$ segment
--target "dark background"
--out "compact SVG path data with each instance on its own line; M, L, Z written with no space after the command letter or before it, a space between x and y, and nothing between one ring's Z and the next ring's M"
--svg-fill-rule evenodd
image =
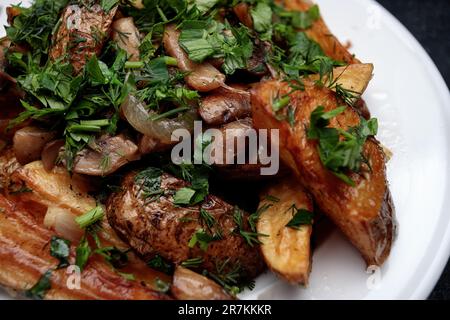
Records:
M420 42L437 65L448 86L450 82L450 0L376 0L400 20ZM450 262L449 262L438 283L429 298L432 299L450 299Z

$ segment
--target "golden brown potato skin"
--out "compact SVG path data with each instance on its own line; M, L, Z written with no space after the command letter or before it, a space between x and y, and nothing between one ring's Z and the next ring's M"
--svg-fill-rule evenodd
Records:
M365 145L364 152L372 167L372 171L366 170L360 174L352 173L351 178L356 183L356 187L349 186L335 176L322 165L317 149L317 142L307 139L307 129L309 125L311 112L319 106L324 106L325 110L329 111L344 104L338 100L332 90L315 86L312 82L305 81L305 91L296 91L291 94L291 106L296 108L295 116L296 124L293 129L286 121L279 121L274 118L272 108L272 101L278 95L287 94L290 90L289 84L276 81L268 81L255 86L252 92L252 102L254 126L258 128L273 128L280 129L280 156L300 178L303 184L313 196L320 209L328 215L358 249L368 264L381 265L388 257L395 234L396 224L394 215L394 208L386 179L385 156L378 142L373 138L369 139ZM349 107L345 112L331 120L330 126L346 130L349 127L358 125L360 120L356 111Z
M121 191L110 196L107 203L107 214L110 224L123 239L145 260L150 260L156 253L179 266L183 261L193 258L202 257L204 262L199 266L199 270L205 269L216 274L216 263L222 264L225 260L229 259L224 272L239 264L247 277L252 278L264 270L264 264L257 247L250 247L241 236L233 232L237 226L233 220L234 207L215 196L209 195L201 207L213 216L222 228L223 239L210 242L206 252L202 250L196 245L190 249L188 244L194 233L201 228L206 230L199 220L200 205L185 207L173 205L173 195L176 190L187 186L187 183L168 174L164 173L161 177L161 189L166 191L157 201L147 201L143 195L141 184L135 182L136 173L130 173L124 179Z
M313 228L312 225L301 225L297 230L286 226L293 217L293 210L290 209L294 204L297 209L305 209L313 213L313 206L312 201L296 177L286 177L271 186L261 194L261 198L260 209L264 206L269 206L261 214L257 224L257 230L259 234L268 235L268 237L264 236L260 236L262 254L269 268L276 274L284 280L292 284L307 285L311 268L312 257L310 240ZM268 200L268 196L275 197L277 201Z
M319 44L326 55L338 61L342 61L350 64L361 62L351 54L344 45L342 45L336 37L330 31L322 18L321 18L314 22L312 26L305 31L305 32L309 38L315 41ZM278 2L282 4L286 9L296 11L307 11L312 5L310 1L300 0L279 0Z
M49 245L53 232L44 227L24 208L20 202L13 202L0 195L0 206L1 210L0 217L0 284L14 290L22 291L31 288L47 270L56 267L58 263L57 259L51 256ZM81 274L81 289L77 290L69 289L66 284L69 276L66 269L61 269L53 272L51 279L52 287L45 297L47 299L106 299L117 300L122 299L141 300L149 300L170 299L167 295L155 291L143 284L143 280L148 278L154 273L150 268L133 267L134 263L125 272L132 272L136 277L136 281L127 280L113 270L104 260L93 256ZM74 258L75 247L71 246L71 262Z

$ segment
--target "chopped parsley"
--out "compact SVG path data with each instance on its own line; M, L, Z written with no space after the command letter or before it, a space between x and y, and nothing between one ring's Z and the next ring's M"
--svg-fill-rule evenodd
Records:
M76 257L75 264L79 267L81 272L83 271L92 253L92 249L90 247L86 234L81 238L81 239L76 249Z
M179 189L175 194L173 198L173 203L177 205L189 205L191 204L191 200L193 199L196 192L194 189L186 187Z
M54 236L51 238L50 245L50 253L51 255L59 260L59 264L56 269L67 267L69 263L68 259L70 254L70 241L65 239Z
M181 28L182 31L180 35L179 42L181 46L186 52L191 60L197 62L202 62L208 58L223 58L224 62L222 68L226 74L232 74L238 69L245 69L248 59L253 55L253 45L248 28L244 26L235 27L212 20L198 20L196 21L186 21L182 23Z
M197 244L201 250L206 251L207 251L209 244L214 241L220 240L218 237L208 234L205 230L200 228L194 232L189 242L188 243L189 248L194 248Z
M174 270L174 266L173 264L168 262L161 256L157 254L154 257L147 262L147 265L151 268L158 271L162 272L166 274L172 274Z
M241 236L249 246L253 247L255 244L259 244L261 243L258 238L260 236L267 236L256 232L256 223L259 218L260 213L262 213L262 210L259 210L249 217L249 221L248 222L251 227L252 231L246 231L244 227L244 213L241 209L236 206L234 209L233 218L236 225L234 232ZM266 206L264 210L266 210Z
M302 209L298 209L294 203L291 208L288 210L292 210L293 214L293 218L290 220L286 226L295 229L299 229L301 226L306 225L312 225L314 216L314 213L309 211L310 210Z
M164 194L164 190L161 187L161 180L162 170L158 168L150 167L140 172L135 176L135 180L141 187L142 196L148 201L154 201L160 198Z
M176 176L188 182L190 182L190 186L182 188L177 191L174 196L174 204L179 205L194 205L203 202L209 193L209 175L211 170L208 166L204 165L184 164L180 166L169 166L168 169L172 171Z
M31 288L25 292L25 295L29 298L37 300L41 300L45 298L46 293L51 289L51 280L52 270L47 270L40 278L36 284Z
M347 175L347 171L359 172L362 163L367 162L363 155L363 147L368 137L376 135L378 128L377 119L371 119L367 121L361 117L359 126L350 128L346 131L339 129L328 127L330 120L346 110L345 106L326 112L324 106L319 106L311 113L310 122L310 126L307 133L308 139L317 140L319 153L322 164L340 179L350 186L355 186L355 182Z

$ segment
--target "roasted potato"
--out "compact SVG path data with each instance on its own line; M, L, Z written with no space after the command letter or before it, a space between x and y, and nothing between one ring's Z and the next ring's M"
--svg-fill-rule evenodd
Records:
M312 231L312 225L308 224L299 226L297 230L286 226L292 219L295 212L294 208L299 209L305 209L312 212L313 208L312 201L306 193L300 183L296 178L286 178L266 190L261 196L260 210L263 210L257 224L257 232L260 234L259 239L261 243L261 250L266 263L271 270L283 279L293 284L307 285L311 266L311 258L310 239Z
M10 201L0 194L0 206L1 210L0 219L0 285L19 291L30 289L46 271L56 269L59 260L51 256L49 244L54 233L43 226L30 212L23 210L19 202ZM121 272L133 273L136 281L127 280L114 270L102 259L95 257L87 264L80 278L80 289L74 290L67 284L74 284L73 274L64 269L52 270L51 281L51 288L43 298L48 299L109 299L116 300L121 299L142 300L171 299L166 294L153 290L152 285L156 278L166 279L159 273L150 269L141 261L129 254L129 266ZM73 262L76 244L72 244L71 249L70 261Z
M231 296L225 292L223 288L213 281L195 272L183 267L178 266L175 271L171 288L172 295L178 300L232 300Z
M334 68L331 79L326 75L321 79L323 83L330 86L333 91L335 91L337 85L341 86L344 89L349 91L354 97L351 98L351 102L355 102L365 91L372 77L373 72L374 68L373 64L352 64L347 66ZM314 75L309 78L312 80L319 80L319 75Z
M318 141L307 139L307 131L310 124L311 113L319 106L323 106L326 112L332 110L343 104L333 91L325 87L316 85L310 81L304 81L305 89L291 92L291 88L288 83L274 80L261 83L255 86L252 91L253 120L255 128L280 129L280 156L289 167L294 171L308 191L312 194L316 203L321 210L326 213L360 251L368 265L381 265L388 257L395 234L396 226L394 215L394 208L386 179L386 157L379 143L373 138L369 138L363 148L363 153L371 167L359 173L351 173L351 179L355 182L355 187L348 185L324 167L320 159L318 149ZM292 128L288 121L280 121L275 117L272 106L275 97L290 94L290 105L294 112L295 124ZM360 117L354 109L348 108L331 121L329 126L346 130L350 127L357 126L360 122Z
M76 215L81 215L95 207L96 203L95 199L88 194L89 189L88 182L81 175L74 175L71 177L68 171L64 168L60 167L56 167L50 172L46 171L41 161L36 161L18 168L12 175L12 180L18 184L26 186L30 191L20 195L47 206L57 206L69 210Z
M314 22L312 26L305 31L307 36L318 43L326 55L338 61L342 61L349 64L360 63L358 59L348 51L348 49L342 44L339 41L330 31L322 18L320 18ZM282 3L286 9L294 11L307 11L313 5L311 1L301 0L279 0L278 2Z

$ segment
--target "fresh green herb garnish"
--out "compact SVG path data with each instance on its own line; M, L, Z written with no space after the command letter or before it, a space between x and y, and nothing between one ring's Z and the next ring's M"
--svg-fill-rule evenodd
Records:
M75 220L82 229L85 229L90 226L103 219L104 215L104 210L102 206L97 206L86 213L76 218Z
M310 210L302 209L298 209L294 203L290 209L293 213L293 217L286 226L294 229L298 229L303 225L310 225L313 223L314 213L309 211Z
M260 244L261 243L258 238L260 236L267 236L253 231L246 231L244 228L244 212L236 206L234 209L233 219L237 226L234 232L238 234L243 237L245 241L248 245L252 247L256 244ZM252 229L252 230L256 230L256 223L262 211L259 210L250 216L248 222Z
M160 198L164 194L164 190L161 187L161 180L162 170L154 167L150 167L138 173L135 177L136 182L141 185L141 189L143 197L148 201L154 201Z
M173 198L173 203L177 205L190 205L193 198L196 192L196 191L191 188L185 187L180 189L178 189Z
M186 164L178 167L170 166L169 168L174 174L192 184L188 187L185 187L180 189L175 193L174 198L174 204L179 205L193 205L198 204L204 201L206 197L209 193L209 176L210 168L204 165L188 165Z
M113 8L119 4L120 0L101 0L101 5L102 9L106 12L108 12Z
M58 21L60 12L67 4L69 0L35 0L30 8L20 6L13 6L19 10L21 14L14 19L12 26L6 27L7 37L14 43L22 44L23 43L28 44L33 50L37 56L42 53L46 54L49 48L51 35L54 28Z
M188 54L190 59L197 62L202 62L208 58L223 58L224 62L222 67L226 74L232 74L238 69L244 69L247 64L247 60L253 55L253 43L250 37L249 31L245 26L233 27L227 24L223 24L213 20L198 20L196 21L185 21L181 26L182 31L180 37L179 42L182 47Z
M172 274L174 269L174 268L173 264L168 262L159 255L157 253L152 259L147 262L147 265L151 268L162 272L166 274Z
M203 262L205 260L201 257L196 257L198 258L194 258L188 259L186 260L181 263L181 266L188 268L196 268L200 266Z
M344 182L351 186L355 186L354 182L346 173L346 169L355 172L359 172L361 165L364 161L363 152L363 148L366 141L369 136L377 135L378 125L376 118L368 121L362 118L360 120L360 125L352 128L346 131L328 127L330 120L346 110L346 106L340 107L326 113L323 106L319 106L311 113L310 126L307 133L309 139L318 140L318 148L321 161L323 165Z
M76 249L76 260L75 264L79 267L81 272L83 271L92 253L86 234L81 239Z
M31 299L40 300L44 299L46 294L51 288L51 280L52 270L47 270L40 278L36 284L31 288L25 292L25 295Z
M206 251L207 251L208 247L208 246L211 242L219 240L216 236L213 236L209 234L203 229L198 229L192 236L188 244L189 247L191 248L195 247L195 244L199 246L201 250Z
M251 14L253 21L254 29L261 34L261 40L270 40L272 36L272 28L273 24L272 23L273 15L272 8L266 3L261 1L257 3L255 7L251 10Z
M155 285L157 290L163 293L167 293L170 289L170 283L168 283L158 278L156 278L155 281Z
M230 257L222 261L215 261L215 272L209 272L204 270L202 274L211 278L219 284L227 291L233 296L234 296L243 291L244 288L247 287L251 290L253 289L255 284L254 281L246 282L241 281L245 276L246 272L243 269L239 260L237 261L232 261Z
M272 204L265 204L258 208L257 211L250 215L248 218L249 225L252 231L255 232L256 232L256 225L262 213L269 209L271 206L272 208Z
M51 255L59 260L59 264L56 269L67 267L69 263L68 259L70 254L70 241L65 239L54 236L51 238L50 245L50 253Z

